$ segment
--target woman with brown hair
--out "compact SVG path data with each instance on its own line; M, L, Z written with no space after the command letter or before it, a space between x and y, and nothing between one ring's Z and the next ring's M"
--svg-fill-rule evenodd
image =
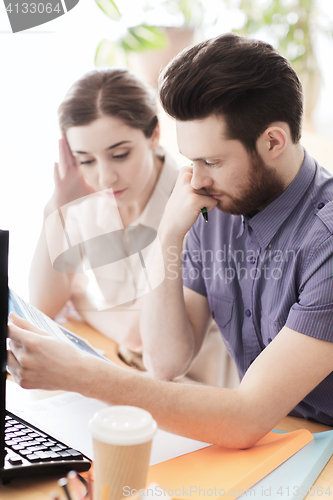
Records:
M62 136L59 142L59 160L54 169L55 190L44 210L45 229L43 228L33 259L29 282L31 303L51 317L56 317L67 303L66 314L70 305L90 325L118 343L123 357L130 363L141 365L142 346L139 328L142 298L151 288L142 260L149 263L150 253L147 249L154 238L167 201L177 178L178 170L173 160L159 145L160 132L155 100L149 90L132 74L124 69L107 69L86 74L72 86L59 108L59 122ZM215 340L210 339L204 357L210 358L210 363L200 369L201 375L195 375L199 380L216 384L221 369L217 360L222 344L215 334ZM202 366L202 358L197 361Z

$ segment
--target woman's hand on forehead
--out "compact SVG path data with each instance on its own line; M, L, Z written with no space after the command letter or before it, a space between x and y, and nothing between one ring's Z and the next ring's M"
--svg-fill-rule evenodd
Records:
M63 206L87 195L95 193L95 191L91 185L85 179L70 148L65 134L64 133L59 141L59 163L55 163L54 168L54 175L55 189L49 204L50 211L58 209Z

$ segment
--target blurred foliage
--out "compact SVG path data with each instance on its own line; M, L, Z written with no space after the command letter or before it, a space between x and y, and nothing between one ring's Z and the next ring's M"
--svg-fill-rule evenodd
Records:
M165 10L166 13L173 16L177 16L182 19L182 26L190 28L196 29L201 26L203 22L206 9L203 1L199 0L147 0L145 10L150 11L155 10L158 6Z
M333 24L320 12L317 0L227 0L230 6L239 8L245 15L245 21L244 26L240 29L232 31L241 34L255 34L259 32L265 32L274 40L273 45L291 62L298 74L306 73L313 73L317 71L317 63L314 51L314 47L315 39L318 33L325 33L332 37L333 35Z
M128 53L132 51L139 52L143 52L147 50L160 50L166 47L168 42L164 31L158 26L152 26L143 23L136 26L128 27L124 35L114 42L106 39L102 40L98 46L95 55L95 66L102 66L106 65L111 66L115 64L119 58L123 58L127 64L128 57ZM189 28L198 28L202 23L204 17L205 9L203 1L199 0L147 0L144 7L144 12L152 11L157 8L163 8L168 15L180 16L182 18L183 26ZM122 18L122 14L116 3L112 0L95 0L100 9L113 21L117 21Z
M303 73L314 73L318 70L314 49L315 39L318 33L325 33L331 37L333 36L333 21L326 18L319 8L319 0L218 0L223 10L224 15L228 15L228 9L238 9L244 16L243 26L239 29L232 29L233 32L244 35L255 35L269 39L274 46L292 63L299 75ZM124 35L114 42L103 40L99 45L96 52L95 65L112 65L116 63L117 57L121 53L126 62L129 51L142 52L148 50L159 50L165 48L167 44L167 38L160 26L153 26L143 23L136 26L128 27ZM143 4L143 16L148 13L158 11L161 18L165 12L165 20L173 17L182 23L184 27L195 29L203 25L207 9L204 0L146 0ZM95 0L97 4L110 19L116 22L124 16L114 0ZM219 8L216 8L216 18L212 22L216 22L219 16Z

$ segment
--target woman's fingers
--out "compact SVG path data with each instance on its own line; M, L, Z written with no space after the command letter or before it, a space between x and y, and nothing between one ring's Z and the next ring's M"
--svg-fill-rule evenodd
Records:
M59 165L56 161L54 164L54 182L57 187L61 181L61 178L59 169Z
M75 169L77 168L77 164L75 159L69 146L66 135L63 133L62 137L64 154L66 159L67 167L70 169Z
M68 166L66 162L66 158L63 141L63 136L59 141L59 169L60 177L63 179L67 173Z

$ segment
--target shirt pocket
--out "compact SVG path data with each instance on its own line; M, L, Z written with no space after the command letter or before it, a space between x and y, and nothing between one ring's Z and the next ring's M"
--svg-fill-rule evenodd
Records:
M264 315L262 313L261 318L261 335L265 346L267 346L277 335L281 330L285 324L285 322L281 321L275 321L271 320Z
M229 337L231 328L233 312L234 308L234 299L231 298L222 294L215 293L208 295L208 300L212 315L213 318L218 326L221 333L226 339Z

